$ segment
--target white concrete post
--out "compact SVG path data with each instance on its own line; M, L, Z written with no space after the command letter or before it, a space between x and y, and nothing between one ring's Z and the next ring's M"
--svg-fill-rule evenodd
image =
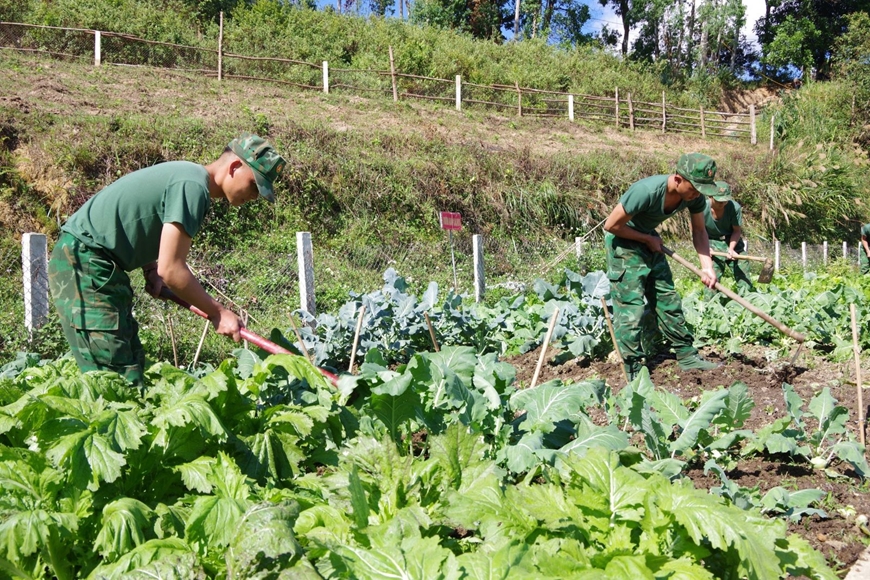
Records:
M846 241L843 241L842 247L843 251L843 258L846 259L848 258L848 245Z
M749 106L750 112L750 126L751 144L756 146L757 142L756 119L755 104Z
M771 115L770 133L769 150L772 151L774 150L774 125L775 115Z
M46 322L49 311L49 296L47 238L44 234L34 233L24 233L22 239L22 260L25 313L25 326L30 333L39 328Z
M582 257L583 251L583 238L581 237L575 237L575 245L576 255L578 259Z
M481 302L484 296L485 290L484 262L483 245L483 236L479 235L473 235L473 251L474 273L475 302Z
M828 258L828 242L824 240L823 245L823 264L827 266Z
M461 85L461 75L456 75L455 80L455 107L457 111L461 111L462 90Z
M801 245L802 267L804 271L806 271L807 265L807 247L806 242L802 242Z
M329 72L328 61L322 61L322 76L323 92L327 94L329 93Z
M95 31L94 58L94 66L101 66L101 31Z
M300 304L300 308L314 316L316 315L315 304L314 284L313 249L310 232L297 232L296 236L297 242L297 255L299 278Z
M568 96L568 116L570 121L574 121L575 118L574 113L574 97L571 93Z
M780 241L775 239L774 246L774 258L775 270L777 273L780 269Z

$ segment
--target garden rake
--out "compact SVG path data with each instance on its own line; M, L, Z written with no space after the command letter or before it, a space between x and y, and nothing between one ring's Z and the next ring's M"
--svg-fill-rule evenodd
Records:
M736 255L735 259L762 262L763 262L762 270L758 278L758 282L761 283L766 284L771 282L774 271L774 265L772 259L763 257L744 255ZM728 258L728 254L723 252L711 251L711 255Z

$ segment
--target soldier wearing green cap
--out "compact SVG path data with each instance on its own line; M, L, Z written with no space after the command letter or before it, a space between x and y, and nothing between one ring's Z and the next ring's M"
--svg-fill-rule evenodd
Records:
M50 289L66 337L81 371L108 370L117 372L135 384L141 384L144 364L144 353L138 337L138 325L132 314L133 293L127 272L141 267L146 280L146 291L157 298L165 285L183 299L207 313L216 331L239 342L242 323L234 313L225 309L206 292L189 269L186 262L193 238L197 233L213 200L226 200L230 205L239 206L260 196L274 202L273 183L287 163L268 142L254 134L244 133L230 142L218 159L206 166L184 161L172 161L139 170L120 178L90 198L64 225L49 262Z
M710 242L711 250L727 253L728 258L711 255L717 278L721 278L726 270L731 269L739 289L752 292L754 288L745 262L734 258L745 251L745 245L742 239L742 206L733 199L732 192L730 185L723 181L715 181L716 191L713 195L707 195L708 200L704 214L705 226Z
M860 263L860 271L862 275L870 274L870 223L863 225L860 231L861 245L864 254L861 258Z
M695 347L682 311L681 299L674 287L673 278L656 229L663 221L685 208L690 210L693 243L700 260L704 284L712 288L717 280L709 252L709 242L704 223L705 196L715 193L716 162L708 156L696 153L682 155L673 174L648 177L633 184L620 199L605 222L605 244L614 316L614 328L618 346L630 379L636 377L652 353L644 351L643 331L655 325L674 350L681 368L707 370L719 366L702 358Z

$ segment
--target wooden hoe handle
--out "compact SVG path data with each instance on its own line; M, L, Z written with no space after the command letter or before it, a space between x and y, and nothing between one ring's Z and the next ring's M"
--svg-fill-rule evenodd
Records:
M749 311L759 317L785 334L802 343L806 340L805 336L783 324L750 303L736 293L716 282L714 288L742 306ZM662 246L663 252L667 255L681 264L699 277L703 277L702 271L694 265L677 254L667 247Z
M733 257L736 259L753 261L762 262L768 262L769 258L739 254L738 254ZM722 257L728 257L728 254L724 252L714 251L711 250L711 255Z

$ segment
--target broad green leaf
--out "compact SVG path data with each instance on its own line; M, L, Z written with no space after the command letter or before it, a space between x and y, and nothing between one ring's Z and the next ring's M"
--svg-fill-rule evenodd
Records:
M604 498L610 515L610 521L613 522L624 517L630 519L637 516L637 508L641 506L647 486L643 477L636 472L620 465L618 454L602 448L591 448L583 459L576 459L569 462L567 466L589 484L591 489Z
M201 395L193 394L188 394L157 408L154 415L153 424L164 431L168 431L170 426L183 427L189 424L195 425L204 437L208 438L213 437L220 441L224 441L228 435L226 429L209 404ZM169 442L159 437L154 441L164 447L168 447Z
M784 382L782 386L786 403L787 410L788 410L795 423L799 428L803 429L804 425L802 420L803 412L801 408L803 404L803 402L798 394L794 390L792 386Z
M683 558L668 561L657 570L658 578L663 574L667 574L667 580L716 580L714 576L702 566L689 558L683 557Z
M213 486L210 480L215 459L210 457L200 457L191 462L179 465L172 469L180 473L183 482L188 489L197 491L203 494L211 494L213 490Z
M293 526L299 514L299 505L293 501L277 504L257 504L248 509L238 523L231 541L226 551L227 578L258 578L267 570L276 568L285 569L303 555L303 549L294 536Z
M697 442L700 430L709 428L714 418L725 406L724 400L728 395L728 391L720 390L701 403L691 416L682 422L682 432L676 441L672 443L671 448L672 452L677 453L685 451L693 447Z
M656 580L653 572L646 566L646 562L644 556L616 556L607 563L604 571L610 576L614 578L621 578L637 580Z
M440 546L438 537L426 538L410 537L403 540L396 546L367 549L357 546L341 546L336 550L336 554L347 560L355 578L363 580L382 580L386 578L393 578L407 580L438 580L446 578L443 571L447 560L453 560L453 554L448 550Z
M853 468L859 477L866 477L870 472L870 467L866 461L863 447L858 443L854 441L843 441L834 445L831 450L838 458L851 464Z
M820 426L825 424L836 406L836 401L831 394L829 387L824 387L822 391L812 398L808 407L809 412L818 422Z
M457 423L450 425L443 434L433 437L430 444L430 458L438 463L444 483L451 488L460 489L463 485L467 485L483 474L488 473L493 469L493 462L484 458L489 448L481 435L469 433L467 428Z
M680 398L671 392L658 390L652 393L650 397L650 404L655 410L661 422L665 424L669 430L674 426L680 424L688 418L690 414L682 402Z
M242 502L231 498L216 496L200 496L194 503L185 528L185 538L201 552L209 549L226 547L235 535L236 528L248 506L246 502Z
M540 460L536 453L544 448L543 443L543 434L539 433L526 433L515 445L511 445L505 448L504 452L507 460L506 464L509 469L515 473L524 473L539 464Z
M150 526L154 513L148 506L136 499L126 497L114 501L103 507L102 526L93 545L108 562L115 560L146 541L146 531Z
M572 441L560 448L560 451L567 453L581 453L592 447L600 447L611 450L616 451L622 450L628 446L629 439L627 434L620 430L614 425L609 425L605 427L600 427L590 423L582 422L577 424L577 432L575 437Z
M754 402L748 394L748 387L742 382L739 381L732 384L728 391L728 395L725 401L725 407L720 415L714 419L713 423L721 426L729 431L739 429L750 416L752 410L755 406Z
M191 548L184 540L176 538L150 540L128 552L119 558L117 562L110 564L103 564L94 569L88 577L89 580L119 580L126 579L133 570L143 569L153 563L175 561L186 562L186 566L192 570L195 565L195 555Z
M353 519L358 530L363 530L368 527L368 518L370 510L365 490L358 473L358 469L356 464L354 464L348 479L348 486L350 494Z
M399 396L385 394L379 395L373 394L370 399L371 408L377 418L384 424L394 441L400 443L400 429L408 421L416 416L416 410L420 404L419 397L413 389L407 389Z
M554 381L550 381L534 388L518 391L511 397L510 406L512 410L526 410L525 420L521 423L520 428L530 431L537 431L548 432L552 431L554 423L566 419L576 421L586 402L586 392L583 388L573 385L561 386Z
M807 540L796 534L789 534L788 538L781 538L776 541L776 554L784 570L792 577L808 577L818 580L838 580L839 576L829 567L823 555L811 547Z

